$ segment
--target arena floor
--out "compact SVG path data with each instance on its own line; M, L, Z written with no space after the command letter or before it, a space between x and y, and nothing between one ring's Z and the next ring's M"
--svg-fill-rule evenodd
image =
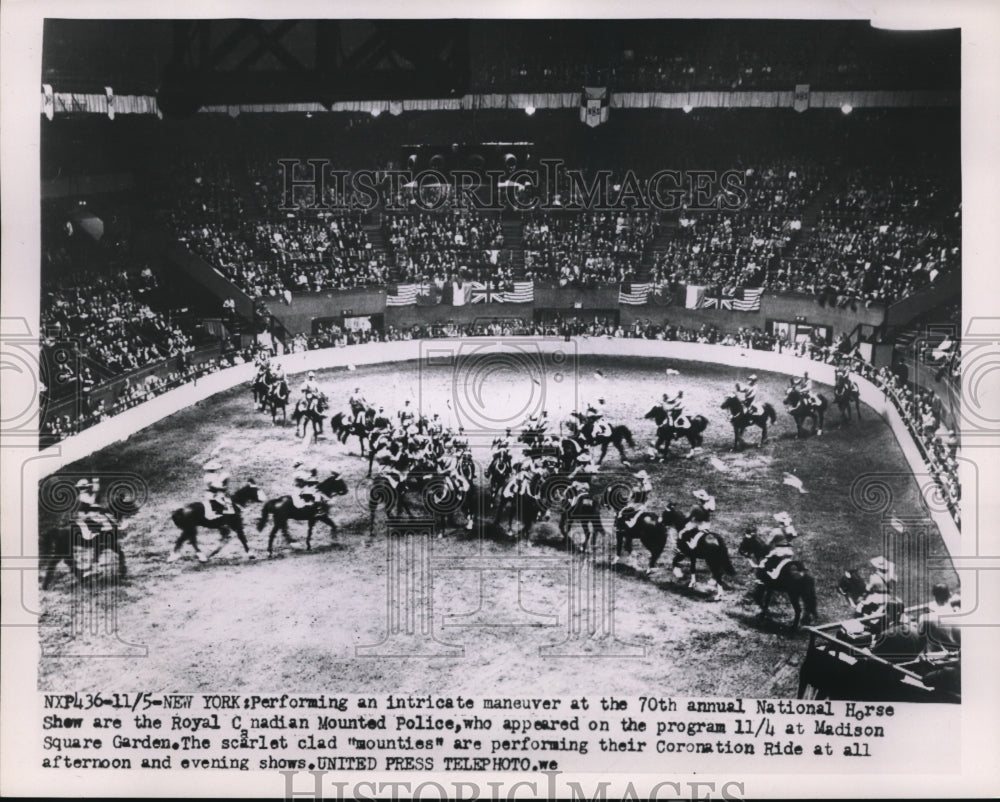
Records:
M788 510L800 534L795 547L816 578L821 621L846 617L849 610L834 588L841 571L883 553L881 517L852 505L850 490L854 478L864 472L893 473L894 513L901 518L922 515L920 492L888 427L866 406L863 421L843 428L834 409L822 437L796 441L794 424L781 404L788 377L760 372L760 395L779 411L768 445L732 452L732 430L718 404L740 376L733 367L659 360L586 358L578 365L542 366L533 382L521 366L486 359L456 379L455 368L398 364L319 372L318 380L338 409L356 386L391 412L410 403L451 423L498 422L542 403L557 422L577 403L606 397L609 420L630 426L637 444L632 470L647 469L654 484L654 510L673 498L689 509L693 491L702 487L718 499L713 529L726 537L737 573L732 587L717 602L676 582L669 571L670 543L657 571L647 578L632 566L646 563L640 544L631 564L614 567L614 628L620 647L581 650L561 659L541 655L542 647L567 640L571 555L550 523L536 526L533 545L457 531L430 540L434 606L427 626L438 642L461 646L465 653L433 656L357 656L356 647L382 643L387 635L387 540L381 511L374 538L368 537L365 470L356 439L343 446L331 439L304 447L290 426L272 426L269 417L255 411L248 387L240 387L188 408L70 467L66 471L137 472L148 481L149 500L135 516L124 544L130 572L116 603L117 637L80 628L80 596L64 567L52 588L43 592L39 686L46 690L236 691L293 689L305 692L372 693L413 692L515 695L522 692L711 695L793 697L807 636L780 633L792 612L785 599L775 598L775 623L761 623L745 595L752 582L749 564L735 552L746 525L769 523L774 512ZM177 533L169 517L173 509L202 498L202 464L219 444L235 489L253 476L268 498L291 492L292 463L303 455L320 469L342 471L352 492L334 502L335 538L318 524L311 554L305 552L305 523L291 522L294 545L276 541L277 557L266 559L266 535L256 532L257 504L247 511L248 534L259 559L248 562L235 539L205 566L189 550L180 562L165 563ZM689 410L710 418L703 451L688 460L686 444L673 446L674 459L655 463L645 452L655 427L642 417L666 389L684 388ZM933 581L957 582L953 571L914 575L905 591L906 599L926 599ZM911 536L932 556L946 552L934 525ZM600 474L603 484L626 470L612 449ZM786 472L801 478L806 494L781 481ZM202 544L214 549L219 535L202 531ZM475 452L484 464L488 458L488 438ZM606 548L595 575L606 576ZM135 656L91 660L110 653Z

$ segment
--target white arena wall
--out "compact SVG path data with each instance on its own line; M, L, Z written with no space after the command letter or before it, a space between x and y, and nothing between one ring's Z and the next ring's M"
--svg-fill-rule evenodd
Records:
M515 337L477 337L473 339L440 339L373 343L289 354L278 358L288 374L331 368L417 360L430 349L439 354L474 347L476 353L554 353L568 349L580 356L632 356L703 362L799 376L805 369L816 382L833 385L834 366L792 355L727 346L655 340L577 337L567 341L555 338ZM245 364L214 373L182 387L170 391L45 449L34 461L40 479L102 448L125 439L148 426L195 403L252 380L256 368L251 364ZM929 479L923 459L898 412L882 391L861 377L856 377L862 401L874 409L890 426L918 483L923 487ZM954 556L962 553L959 530L948 512L929 503L926 510L938 527L950 554Z

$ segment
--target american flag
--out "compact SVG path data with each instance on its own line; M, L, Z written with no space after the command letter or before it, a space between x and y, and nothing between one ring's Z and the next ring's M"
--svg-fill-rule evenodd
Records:
M532 281L514 281L512 287L502 294L502 301L509 303L530 303L534 301L534 290Z
M763 288L738 288L733 298L731 308L736 311L759 311L761 306L761 299L763 292Z
M625 283L621 285L619 295L619 304L634 305L644 305L648 302L648 298L653 285L647 282L645 283Z
M417 301L417 296L420 290L420 285L416 284L399 284L397 285L389 285L386 300L386 306L398 306L415 305Z

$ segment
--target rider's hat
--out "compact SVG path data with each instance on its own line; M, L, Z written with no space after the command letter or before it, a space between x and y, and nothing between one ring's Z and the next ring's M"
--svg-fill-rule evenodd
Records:
M91 486L91 481L86 478L80 478L76 483L76 488L85 488Z
M870 563L875 570L886 575L891 577L894 572L894 565L883 556L878 556L870 560Z
M706 501L710 500L711 496L703 489L699 489L694 491L692 495L699 501Z
M219 462L215 460L211 460L204 465L204 470L207 472L213 472L221 470L222 466Z
M782 511L774 514L773 517L777 522L782 524L789 525L791 524L791 519L789 513L786 511Z
M641 470L635 474L635 478L644 479L650 478L646 470Z
M787 539L784 535L779 534L772 539L769 544L771 548L782 547L787 547L790 545Z
M748 381L754 382L758 380L758 377L754 374L750 374L748 377Z
M315 376L315 372L311 370L310 370L308 374L308 378L314 378Z

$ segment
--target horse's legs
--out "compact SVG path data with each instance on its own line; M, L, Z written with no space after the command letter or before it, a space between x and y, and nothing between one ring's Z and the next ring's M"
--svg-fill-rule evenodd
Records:
M653 548L650 549L650 557L648 565L647 573L652 571L655 567L666 545L666 538L664 537L663 541L655 544Z
M314 526L315 519L311 516L308 521L307 528L307 532L306 545L307 551L311 551L311 538Z
M802 613L800 600L798 594L789 591L788 596L794 610L794 618L792 623L789 627L789 632L795 632L799 625Z
M690 560L690 570L689 587L694 587L696 583L696 569L697 557L692 553Z
M760 446L763 446L765 444L767 437L767 425L766 420L761 424L762 433L761 435Z

